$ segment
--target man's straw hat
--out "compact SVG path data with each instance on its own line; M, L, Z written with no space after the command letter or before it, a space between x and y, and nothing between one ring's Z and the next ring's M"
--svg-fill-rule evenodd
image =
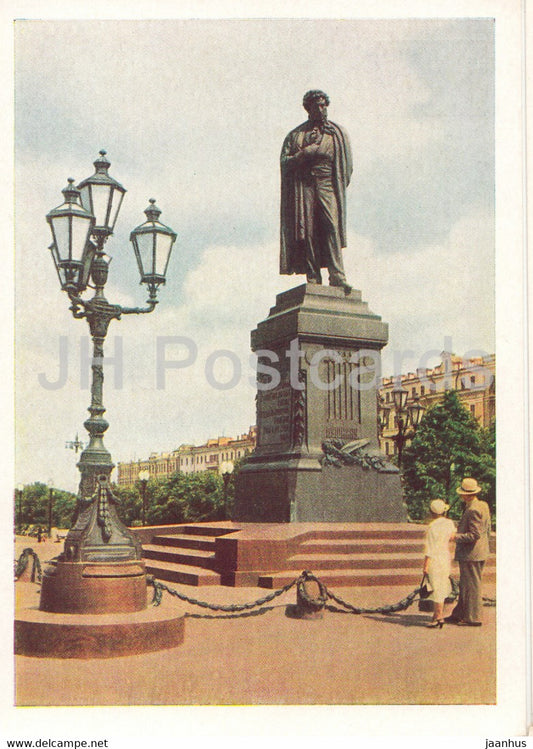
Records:
M473 495L478 494L482 490L475 479L471 478L464 478L462 482L460 487L456 490L458 494L463 495Z

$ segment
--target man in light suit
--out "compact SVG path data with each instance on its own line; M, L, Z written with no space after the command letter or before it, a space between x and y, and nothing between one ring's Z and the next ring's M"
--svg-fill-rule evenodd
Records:
M487 503L478 498L481 488L474 478L464 478L460 487L457 491L465 504L464 510L455 535L451 539L456 541L455 560L459 562L460 572L460 580L459 585L460 591L458 601L447 622L463 626L481 626L482 598L482 577L484 565L489 553L489 542L491 526L490 511Z

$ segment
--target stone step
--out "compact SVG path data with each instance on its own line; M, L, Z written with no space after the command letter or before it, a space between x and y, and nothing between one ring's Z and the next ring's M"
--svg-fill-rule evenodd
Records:
M287 568L301 571L305 569L314 570L330 570L351 569L355 570L372 569L414 569L421 570L423 560L420 553L384 554L375 554L363 553L349 554L345 553L337 554L330 553L326 556L319 554L295 554L288 559L286 564Z
M210 569L214 569L215 557L214 553L201 550L193 550L193 549L181 551L175 547L154 545L151 544L143 546L143 558L148 559L176 563L184 565L190 565Z
M425 534L425 528L415 524L411 527L405 525L397 526L394 524L389 524L377 525L369 524L363 527L354 529L348 529L338 528L314 530L309 533L307 539L308 541L328 539L332 539L343 540L348 539L352 540L367 539L423 539Z
M302 553L322 554L363 553L374 553L378 554L387 553L422 553L424 548L424 543L423 539L405 539L401 538L388 540L380 539L352 540L325 539L304 541L300 544L299 549Z
M145 560L146 572L152 575L158 580L178 583L195 586L216 585L221 585L221 576L212 570L193 566L155 560Z
M410 586L414 588L419 585L422 577L420 570L398 568L394 571L369 569L349 570L350 569L309 570L327 586L350 587L385 586ZM275 589L281 588L294 580L296 576L296 570L285 570L259 576L257 585L264 588ZM483 582L488 583L494 583L496 579L496 569L488 569L483 576ZM452 567L452 576L458 580L459 576L459 570Z
M186 525L181 528L182 532L189 535L208 536L213 536L215 537L225 535L236 531L236 528L220 526L195 524L196 525Z
M164 535L156 536L151 540L152 545L160 545L172 547L176 547L190 549L196 549L208 551L214 551L215 545L215 538L213 537L187 535L184 534L180 535Z
M348 569L310 570L322 582L328 586L348 587L353 586L361 587L372 586L405 586L413 588L419 585L422 576L420 570L412 570L399 568L393 571L368 569L352 570ZM297 575L295 570L285 570L259 576L258 587L273 589L278 589L294 580Z

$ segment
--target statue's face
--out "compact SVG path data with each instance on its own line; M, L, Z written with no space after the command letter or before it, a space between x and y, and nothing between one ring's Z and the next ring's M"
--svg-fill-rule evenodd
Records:
M325 99L322 97L310 103L309 108L309 116L311 121L320 123L327 121L327 104Z

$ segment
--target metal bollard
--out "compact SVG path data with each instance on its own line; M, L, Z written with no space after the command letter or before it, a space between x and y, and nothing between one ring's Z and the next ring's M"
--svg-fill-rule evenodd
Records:
M312 573L305 571L297 584L297 601L296 605L288 605L286 611L286 615L292 618L317 620L323 618L323 612L327 597L326 591L324 586L319 579L315 577Z

